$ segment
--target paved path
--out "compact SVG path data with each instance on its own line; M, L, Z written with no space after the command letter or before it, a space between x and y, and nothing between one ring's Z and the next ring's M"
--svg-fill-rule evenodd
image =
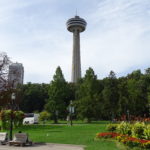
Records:
M84 146L77 145L63 144L45 143L47 144L33 144L33 146L23 146L25 147L16 146L0 145L0 150L84 150Z

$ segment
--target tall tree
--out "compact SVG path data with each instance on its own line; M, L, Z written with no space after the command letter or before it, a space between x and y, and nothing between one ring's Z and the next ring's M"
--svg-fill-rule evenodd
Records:
M127 79L126 77L122 77L118 79L118 87L119 99L118 112L119 116L126 115L127 115L127 111L128 113L130 103L128 90Z
M47 111L51 113L53 117L55 123L59 122L58 121L58 117L57 119L58 115L60 118L65 118L66 116L66 106L68 102L67 103L68 99L68 95L67 97L68 92L67 83L64 78L62 71L60 67L57 67L56 71L53 77L53 79L50 84L48 89L48 93L49 97L48 99L45 107Z
M135 115L135 116L139 115L143 115L145 110L145 105L147 97L146 91L147 87L146 86L144 77L140 70L135 70L137 71L134 71L130 74L128 75L128 79L127 83L129 96L130 103L129 107L131 114Z
M96 110L98 98L99 90L99 86L98 82L97 77L94 72L92 68L89 68L86 72L85 76L82 81L77 90L77 94L76 107L78 115L78 117L82 119L87 118L87 121L90 122L92 118L94 118L96 115Z
M112 70L109 75L109 77L104 79L104 90L102 91L104 102L103 108L104 112L104 114L102 114L106 117L104 118L111 119L112 119L117 116L118 112L117 113L118 109L117 110L118 106L119 97L118 90L118 81L114 72Z

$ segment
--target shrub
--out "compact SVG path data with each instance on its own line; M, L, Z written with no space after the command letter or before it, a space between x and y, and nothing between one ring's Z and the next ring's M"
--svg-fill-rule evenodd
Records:
M2 110L0 114L1 125L1 129L4 130L5 129L9 129L10 125L10 121L11 115L12 115L14 127L17 127L23 124L22 123L24 117L24 113L21 111L16 111L6 110Z
M23 122L24 117L24 113L21 111L14 111L14 119L13 117L14 121L14 126L17 127L21 126Z
M140 139L132 137L125 135L120 135L116 137L117 140L122 143L130 147L137 147L148 148L149 144L150 145L149 141L150 142L149 140Z
M46 120L50 119L51 115L49 112L45 111L44 111L40 113L39 120L42 121L43 121L43 124Z
M144 136L144 131L146 127L144 123L142 122L136 122L133 127L132 131L132 135L135 137L140 138L142 139Z
M132 125L128 123L123 121L123 122L120 123L117 127L117 131L121 134L127 135L131 135L132 131Z
M147 125L144 130L144 137L145 139L150 140L150 125Z
M112 131L110 132L98 133L96 137L100 139L103 138L108 139L106 138L111 138L115 139L129 147L134 148L134 147L137 148L146 149L150 149L150 125L145 125L145 124L141 122L137 122L134 124L130 124L126 122L122 122L118 125L114 124L110 124L107 126L107 130ZM113 132L116 130L117 132L118 130L118 133ZM117 130L116 129L116 125L117 126Z
M125 144L126 142L126 135L120 135L116 137L116 141L117 139L120 143L121 142Z
M146 149L150 149L150 141L145 143L144 144L143 142L142 147Z
M7 129L10 127L10 120L9 122L11 115L11 110L2 110L0 114L0 117L2 130Z
M108 131L112 132L116 131L118 125L116 124L108 124L106 128L107 128Z

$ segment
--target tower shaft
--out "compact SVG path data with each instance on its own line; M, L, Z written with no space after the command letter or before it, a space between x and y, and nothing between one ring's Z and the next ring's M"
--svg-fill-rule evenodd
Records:
M81 67L80 52L80 32L83 32L86 28L87 23L86 22L84 19L79 17L80 16L75 16L75 17L68 20L66 24L67 26L68 31L72 32L73 34L73 48L72 63L72 69L71 80L74 84L75 83L81 78Z
M77 82L78 79L81 78L81 67L80 52L80 33L78 29L75 29L73 33L73 49L72 64L72 74L71 81L73 82Z

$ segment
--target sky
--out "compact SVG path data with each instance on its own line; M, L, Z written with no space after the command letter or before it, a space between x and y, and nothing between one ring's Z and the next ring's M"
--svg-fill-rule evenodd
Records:
M82 76L84 76L86 70L90 67L92 67L99 80L108 76L111 69L115 72L117 77L125 76L135 70L140 69L144 72L145 69L150 67L150 0L0 0L0 52L6 52L13 62L18 62L23 64L25 72L24 77L24 82L41 83L49 83L53 78L56 69L59 65L63 72L65 79L70 82L71 80L72 53L73 39L72 33L67 31L66 26L66 21L76 15L76 10L78 15L87 21L87 28L81 35L81 58Z

